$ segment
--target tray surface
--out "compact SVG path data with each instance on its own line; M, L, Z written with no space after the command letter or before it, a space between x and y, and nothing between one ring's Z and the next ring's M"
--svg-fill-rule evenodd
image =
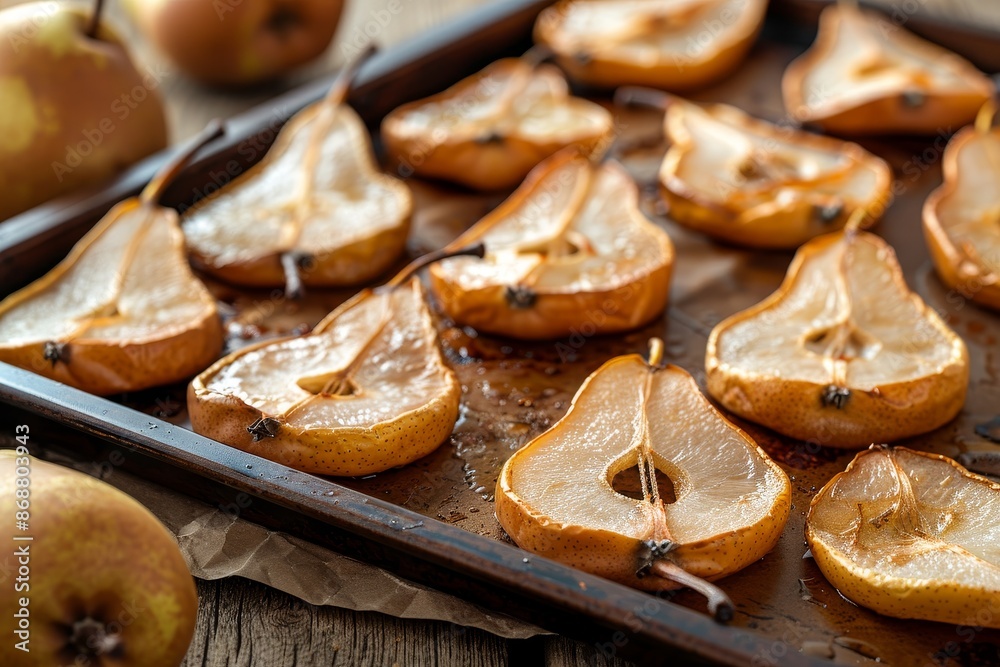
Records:
M689 370L704 388L704 351L708 333L722 318L757 303L778 287L793 253L749 251L717 244L672 222L656 191L655 176L665 149L659 111L615 108L622 161L641 185L643 211L667 230L677 249L669 313L647 327L622 336L594 337L582 332L564 340L529 344L485 336L438 318L441 344L464 389L461 416L452 437L434 453L407 467L367 477L335 480L341 486L493 540L508 541L493 515L493 491L500 468L509 455L561 418L583 379L611 356L644 351L650 335L666 341L665 360ZM966 627L887 618L851 604L830 587L806 552L803 536L804 516L813 495L833 475L843 469L855 454L788 439L756 425L734 418L791 476L794 503L788 525L777 546L766 558L719 582L738 605L734 626L756 631L765 640L753 653L759 665L786 660L789 650L822 659L832 647L839 663L866 664L876 659L891 664L986 664L999 659L1000 631L978 629L973 618ZM920 229L920 210L926 196L940 181L940 157L949 128L939 138L871 141L864 146L889 161L902 191L874 230L895 247L909 285L968 343L971 362L970 391L960 417L935 432L899 444L952 456L965 451L996 449L974 429L996 416L1000 400L999 317L968 302L942 285L934 274ZM355 290L311 290L303 301L290 301L270 290L244 290L206 279L227 320L228 350L265 337L305 331ZM779 91L780 73L802 46L784 42L772 23L742 69L722 83L693 97L697 100L727 102L773 122L785 119ZM503 194L482 195L411 179L416 204L409 253L412 257L443 246L502 200ZM114 398L125 406L182 427L189 427L184 406L184 385ZM684 590L665 597L692 609L703 610L703 600ZM254 458L234 452L236 461Z

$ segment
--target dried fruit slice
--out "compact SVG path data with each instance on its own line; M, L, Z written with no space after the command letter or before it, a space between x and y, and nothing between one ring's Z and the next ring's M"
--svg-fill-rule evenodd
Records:
M567 84L558 69L550 65L535 65L526 58L510 58L497 61L439 94L401 106L386 116L381 129L387 152L396 159L401 169L425 176L445 179L477 189L488 190L515 187L535 165L564 147L576 146L588 154L603 149L610 140L613 127L613 118L606 109L585 99L570 96Z
M193 380L188 391L188 409L194 430L219 441L297 469L318 474L351 476L370 474L412 462L436 449L450 434L457 416L461 390L453 372L445 365L437 345L437 335L419 280L406 278L413 272L409 269L382 288L364 290L327 316L308 335L250 346L224 357Z
M564 0L541 12L535 27L535 40L546 45L557 54L559 64L576 80L599 86L614 87L627 84L644 85L671 90L687 90L703 86L725 76L741 63L754 42L762 24L767 4L767 0Z
M457 322L485 332L525 339L557 338L576 331L589 335L622 331L641 326L662 312L667 302L674 250L667 234L643 216L638 207L638 187L621 166L613 163L595 164L573 149L565 149L536 167L521 186L508 199L449 246L455 249L479 242L485 243L487 254L483 259L462 257L443 261L431 267L432 288L444 311Z
M847 134L910 133L938 134L971 122L978 110L992 95L994 87L989 78L960 56L916 36L878 13L861 10L851 3L837 3L822 11L816 42L808 51L790 64L783 77L782 88L786 110L799 122L816 124L828 131Z
M817 237L800 248L781 287L764 301L719 323L711 333L706 351L707 389L728 410L789 436L833 447L860 447L876 442L892 441L933 430L952 419L964 404L970 366L965 345L924 302L907 288L892 248L880 238L869 233L849 231Z
M889 200L892 175L887 163L857 145L772 124L749 116L735 107L721 104L702 106L675 99L667 107L664 130L671 145L659 173L663 196L670 205L670 217L678 222L728 242L760 248L793 248L818 235L842 228L857 209L880 210Z
M201 200L186 212L182 225L192 258L207 272L238 285L284 287L290 296L297 296L303 285L328 286L361 284L381 274L403 253L408 232L413 200L406 184L380 172L373 156L368 133L360 117L344 102L353 74L353 66L344 69L326 98L299 111L284 127L263 159L233 182Z
M159 204L160 195L199 147L221 135L222 127L214 124L196 141L195 145L157 175L140 195L120 202L77 243L67 257L43 277L0 302L0 360L96 394L104 395L138 390L189 378L216 359L223 346L223 333L214 298L192 272L187 262L177 212Z
M844 596L860 605L889 616L1000 628L1000 616L981 612L995 608L1000 595L1000 486L968 471L947 457L905 449L877 446L858 454L845 471L835 476L813 499L806 524L806 537L814 557L823 574Z
M741 569L770 552L781 534L790 509L790 483L784 472L741 430L724 418L702 395L690 374L674 365L659 366L660 343L654 340L649 364L638 355L624 355L608 361L584 382L563 419L512 456L504 465L497 483L496 509L499 522L520 547L586 571L646 590L661 590L679 587L672 574L678 569L694 577L715 580ZM611 484L616 474L637 465L644 495L637 500L617 492ZM656 469L669 477L674 486L675 501L660 497L654 478Z
M990 127L993 113L983 115L984 122L962 130L949 142L943 157L944 183L930 195L923 209L924 233L936 268L942 280L965 297L990 307L1000 309L1000 196L995 185L1000 181L1000 128Z

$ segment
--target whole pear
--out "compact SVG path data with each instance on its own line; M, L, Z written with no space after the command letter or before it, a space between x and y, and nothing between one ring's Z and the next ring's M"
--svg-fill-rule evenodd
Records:
M138 73L119 37L106 25L98 20L91 37L88 33L95 8L52 2L31 2L0 11L0 137L0 219L8 218L58 195L102 181L167 144L167 127L155 75Z
M106 483L79 472L8 450L0 450L0 516L8 546L0 561L9 573L0 600L0 627L5 640L0 643L0 664L26 667L85 664L94 667L176 667L182 660L193 636L198 602L193 579L173 537L153 514L134 499ZM28 512L27 530L15 524L17 510ZM27 511L15 505L19 501L28 500Z
M343 6L343 0L125 0L124 5L143 34L181 70L194 79L211 85L238 86L270 80L314 59L325 51L335 34Z

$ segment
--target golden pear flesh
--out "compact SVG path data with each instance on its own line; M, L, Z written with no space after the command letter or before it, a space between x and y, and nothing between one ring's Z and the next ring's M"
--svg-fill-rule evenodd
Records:
M448 180L477 189L490 190L514 187L540 162L564 147L577 146L585 153L601 152L610 143L613 126L612 115L601 106L587 100L571 96L566 82L558 69L550 65L535 65L526 58L510 58L497 61L439 94L404 105L385 117L381 130L386 150L398 163L400 172Z
M520 547L578 568L638 588L657 591L678 587L678 580L658 575L657 561L693 576L712 581L738 571L769 553L782 533L790 508L789 478L746 434L723 417L702 395L692 377L681 368L648 363L638 355L624 355L608 361L583 383L564 418L513 455L503 467L497 484L496 511L501 525ZM621 494L611 485L617 474L638 465L644 496L638 499ZM661 497L652 478L658 469L673 482L675 500Z
M17 450L0 450L0 511L13 519L19 501L28 500L27 530L16 533L32 539L10 543L17 576L8 578L0 603L5 629L14 625L27 634L8 633L0 647L0 664L28 667L81 664L110 667L176 667L183 659L193 636L198 606L194 581L172 534L140 503L112 486L84 474L28 456L24 447ZM29 479L27 487L19 481Z
M559 338L577 331L589 335L635 329L661 314L667 304L674 251L668 235L640 212L638 187L625 169L614 163L596 164L573 149L565 149L539 165L507 200L448 246L457 248L480 242L487 248L485 258L458 257L434 264L430 271L432 288L445 313L457 323L488 333L523 339Z
M813 499L806 522L806 537L813 556L825 577L849 600L885 615L910 619L922 619L966 626L1000 628L1000 617L995 613L1000 595L1000 485L967 471L948 457L896 447L875 446L858 454L845 471L835 476Z
M907 286L892 248L876 235L852 230L818 237L799 249L780 288L764 301L719 323L710 335L706 352L707 386L710 394L730 411L792 437L834 447L860 447L926 433L950 421L963 407L969 376L969 356L963 341Z
M923 208L923 224L924 234L936 269L943 282L964 297L991 308L1000 309L1000 196L995 184L1000 181L1000 128L967 127L952 138L945 151L943 161L944 183L930 195Z
M673 220L727 242L758 248L795 248L815 236L842 229L856 210L879 211L890 202L891 169L884 161L854 144L776 125L752 117L734 107L721 104L702 106L673 98L666 110L665 133L670 145L660 171L661 190Z
M372 474L412 462L436 449L450 434L458 415L460 387L454 373L445 365L437 344L437 334L418 279L401 285L364 291L330 314L308 335L248 347L226 356L195 378L188 389L188 409L194 431L219 441L297 469L318 474L349 476Z

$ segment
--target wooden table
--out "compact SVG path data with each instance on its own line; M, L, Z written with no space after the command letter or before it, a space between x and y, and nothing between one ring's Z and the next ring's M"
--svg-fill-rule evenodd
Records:
M511 664L550 665L624 665L628 663L603 657L592 646L560 637L543 637L527 640L505 640L482 631L439 622L396 619L382 614L312 606L286 594L245 579L233 578L216 581L198 581L200 603L196 634L185 662L185 666L248 665L275 667L295 665L462 665L490 667ZM232 116L310 78L336 69L343 61L340 41L371 20L373 13L385 8L390 0L353 0L346 11L336 40L321 61L281 83L239 93L212 91L172 73L163 78L160 91L166 101L173 142L180 141L198 132L210 118ZM388 46L483 3L473 0L401 0L402 12L394 16L376 37L379 45ZM1000 27L1000 4L994 0L876 0L890 9L948 16L959 21ZM138 60L152 64L160 60L127 25L114 2L109 11L120 22Z

